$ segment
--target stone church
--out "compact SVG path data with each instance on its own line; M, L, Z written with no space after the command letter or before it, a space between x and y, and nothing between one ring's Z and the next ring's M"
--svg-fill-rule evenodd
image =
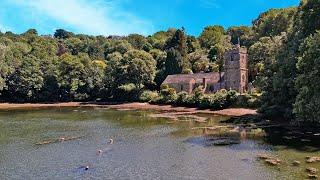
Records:
M168 85L169 87L173 88L178 92L185 91L191 94L195 88L199 86L202 86L204 90L204 93L213 93L221 89L234 90L240 93L246 93L248 90L248 56L246 47L241 47L239 42L239 44L233 46L233 48L225 53L224 58L224 72L218 73L219 72L206 73L184 74L169 75L162 84Z

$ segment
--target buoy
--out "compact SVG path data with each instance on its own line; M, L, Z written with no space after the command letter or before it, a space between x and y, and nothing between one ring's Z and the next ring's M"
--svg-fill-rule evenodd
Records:
M98 150L98 152L100 155L103 151L102 150Z
M89 166L85 166L85 168L83 169L88 170L89 168Z
M114 140L113 139L109 139L109 144L113 144L114 142Z

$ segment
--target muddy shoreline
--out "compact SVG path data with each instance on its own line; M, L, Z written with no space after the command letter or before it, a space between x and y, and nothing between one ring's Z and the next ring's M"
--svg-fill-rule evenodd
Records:
M120 110L153 110L163 112L182 112L190 114L195 114L200 113L217 115L230 116L237 116L254 115L258 115L257 111L253 109L239 108L229 108L221 110L214 111L210 110L202 110L195 108L179 107L168 105L157 105L146 103L107 103L85 102L69 102L65 103L24 103L20 104L12 103L0 103L0 110L6 110L29 109L33 109L52 108L75 107L87 107L108 108Z

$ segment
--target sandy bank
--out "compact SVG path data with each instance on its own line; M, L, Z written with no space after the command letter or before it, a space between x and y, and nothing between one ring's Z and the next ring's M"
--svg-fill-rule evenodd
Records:
M207 110L200 110L196 108L177 107L169 105L155 105L147 103L131 103L113 104L103 103L71 102L66 103L56 103L42 104L34 103L36 104L28 103L20 104L4 103L0 103L0 110L4 110L25 109L31 109L48 108L71 107L90 107L109 108L121 110L152 110L168 112L184 112L190 114L203 113L208 114L212 114L230 116L256 115L257 114L256 110L251 109L239 108L230 108L222 110L215 111Z

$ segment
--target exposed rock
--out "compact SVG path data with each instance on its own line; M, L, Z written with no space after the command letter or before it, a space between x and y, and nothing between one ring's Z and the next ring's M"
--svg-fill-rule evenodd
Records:
M294 166L298 166L302 163L299 161L295 161L291 164Z
M311 179L318 179L318 175L312 174L308 174L308 178Z
M318 170L316 168L310 167L306 169L306 171L312 174L316 174Z
M280 164L281 161L279 160L278 162L278 159L266 159L265 162L270 165L276 166Z
M266 159L265 162L270 165L278 165L277 161L276 161L272 159Z
M306 162L309 163L320 162L320 157L315 156L311 157L307 156L309 157L306 157Z
M263 160L267 159L271 159L275 158L267 154L259 154L258 153L257 158L261 159L265 159Z
M51 139L43 141L36 143L36 145L45 145L54 143L61 142L69 141L79 139L85 136L79 136L75 137L71 136L73 137L62 137L54 139Z
M280 159L270 155L264 154L258 154L257 158L264 160L267 164L275 166L278 165L280 165L282 162Z

